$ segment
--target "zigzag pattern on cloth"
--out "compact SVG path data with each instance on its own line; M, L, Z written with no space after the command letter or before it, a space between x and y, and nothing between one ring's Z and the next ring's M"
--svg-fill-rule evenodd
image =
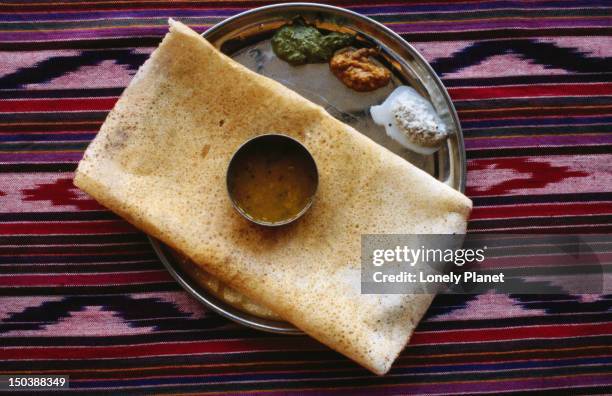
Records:
M199 318L193 318L191 313L182 311L179 306L174 303L157 298L134 298L129 295L117 295L115 296L70 296L57 300L44 301L37 305L30 306L18 312L11 312L0 322L0 334L23 330L38 330L54 325L67 318L73 313L85 311L89 307L100 307L104 311L110 312L119 319L124 322L127 327L142 327L151 328L157 331L172 330L181 327L197 326L216 327L227 322L221 319L213 321L202 322Z
M584 73L612 73L612 58L592 56L578 48L572 47L561 47L554 43L542 42L532 39L511 39L509 40L491 40L472 43L445 57L438 57L431 60L432 67L442 76L458 72L471 66L477 65L494 56L514 54L519 56L523 60L549 68L563 69L569 72ZM76 55L55 55L27 67L23 67L11 73L6 74L0 77L0 86L6 89L17 89L29 84L40 84L45 83L86 66L96 66L105 61L110 60L119 65L125 65L130 71L136 71L149 55L145 53L140 53L130 49L110 49L108 50L82 50Z
M0 324L0 334L15 335L25 332L30 335L62 335L60 323L69 319L75 315L96 308L96 312L107 312L114 317L114 323L104 324L106 334L148 334L185 329L215 330L227 326L228 321L216 315L200 315L186 310L177 303L158 297L139 297L128 295L93 296L68 296L60 298L43 299L20 309L16 307L5 313ZM612 309L612 294L585 300L581 297L561 294L535 295L509 295L506 303L497 303L504 307L514 311L511 316L515 325L527 320L527 323L537 317L536 314L566 314L587 313L600 314ZM422 329L435 328L448 319L465 320L465 315L480 315L481 320L487 318L487 313L479 312L477 301L486 294L444 295L438 296L429 310L421 327Z
M568 71L580 73L608 73L612 71L612 58L588 56L578 49L560 47L553 43L547 43L529 39L510 39L508 40L495 40L476 42L447 57L439 58L431 63L432 67L442 76L449 73L458 71L467 67L478 64L495 55L512 54L520 55L522 59L553 68L560 68Z
M82 50L78 55L62 56L53 56L30 67L21 68L14 72L0 77L0 87L7 89L13 89L22 88L24 85L44 83L85 66L95 66L106 60L111 60L120 65L124 65L128 66L130 70L136 71L141 64L148 58L148 54L137 53L133 50L127 49L112 49L108 50Z

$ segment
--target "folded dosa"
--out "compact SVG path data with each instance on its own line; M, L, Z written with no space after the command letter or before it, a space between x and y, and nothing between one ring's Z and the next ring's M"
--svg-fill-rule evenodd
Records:
M385 373L404 346L432 300L432 295L361 295L360 290L360 234L464 233L471 206L470 200L328 114L325 110L275 81L252 72L219 52L203 38L183 24L171 20L169 33L137 73L112 110L78 166L75 178L76 185L139 228L169 245L227 284L276 313L319 341L351 358L377 374ZM230 157L243 142L254 136L278 131L298 139L310 150L318 165L320 181L315 204L302 219L284 228L263 228L250 223L234 210L226 193L225 176Z

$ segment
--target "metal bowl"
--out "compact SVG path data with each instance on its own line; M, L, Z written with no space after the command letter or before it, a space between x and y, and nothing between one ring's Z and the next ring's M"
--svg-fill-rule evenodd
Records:
M300 218L306 213L313 203L318 184L318 170L314 159L308 149L297 140L289 136L282 134L263 134L248 140L239 147L232 157L229 163L226 178L227 191L232 204L238 213L246 219L256 224L271 227L286 225ZM309 164L308 172L314 182L313 189L303 207L295 214L277 221L268 221L256 218L242 207L235 197L231 187L232 176L239 172L235 164L239 156L257 145L269 147L274 147L279 144L295 148L295 152Z
M395 33L378 22L349 10L321 4L308 3L275 4L257 8L226 19L205 32L203 36L224 53L248 68L280 82L312 101L322 106L332 115L457 190L464 192L466 172L465 152L461 128L456 111L444 86L431 67L415 49ZM393 73L392 81L388 86L369 93L356 92L344 86L329 70L327 64L311 64L295 67L277 58L272 52L270 41L273 32L297 16L301 16L309 23L325 30L356 33L358 45L380 48L384 63ZM369 115L369 107L382 102L397 85L410 85L431 102L444 122L451 135L442 148L432 155L421 155L408 150L389 138L382 127L374 124ZM174 278L192 295L211 309L233 321L255 329L284 334L302 334L299 330L287 322L265 319L246 313L215 297L207 290L199 285L180 269L168 248L155 239L149 238L159 258Z

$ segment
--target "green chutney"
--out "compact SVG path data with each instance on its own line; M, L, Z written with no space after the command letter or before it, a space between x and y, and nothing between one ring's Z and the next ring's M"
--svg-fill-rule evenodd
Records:
M349 46L354 41L354 36L349 34L334 32L323 35L317 28L306 25L300 21L294 21L292 24L286 25L279 29L274 35L272 39L272 47L275 54L280 58L293 65L299 65L309 63L321 63L329 61L336 50Z

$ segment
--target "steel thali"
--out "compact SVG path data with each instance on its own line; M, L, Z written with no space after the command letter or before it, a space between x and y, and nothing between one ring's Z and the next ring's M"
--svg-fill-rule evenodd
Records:
M248 68L280 82L310 100L324 107L329 113L453 188L463 192L465 187L465 152L461 129L456 111L444 86L431 67L415 49L395 33L376 21L346 9L314 3L294 3L266 6L251 10L227 19L206 31L203 36L224 53ZM393 76L390 85L372 92L356 92L346 87L330 72L327 63L311 64L295 67L276 57L272 50L270 40L274 31L298 16L321 29L356 34L358 46L377 47L381 49L382 61L392 72ZM439 151L431 155L421 155L408 150L389 138L382 127L374 124L369 114L369 107L382 102L398 85L410 85L431 102L451 133L450 137ZM294 326L273 316L249 302L239 298L228 298L227 288L208 274L189 271L182 258L161 242L150 237L154 250L170 273L191 295L214 311L238 323L258 330L286 334L302 334Z

